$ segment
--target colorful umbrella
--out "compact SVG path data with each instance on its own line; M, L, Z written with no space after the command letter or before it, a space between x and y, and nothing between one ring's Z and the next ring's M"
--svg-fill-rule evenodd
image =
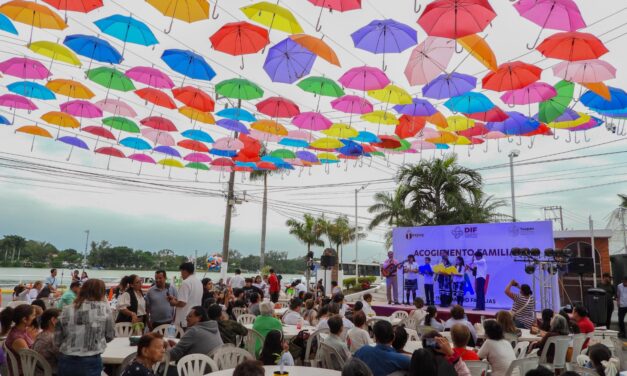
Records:
M40 118L49 124L55 125L59 127L58 130L57 137L59 136L61 127L74 129L80 127L80 122L71 115L64 112L55 111L51 111L42 115Z
M250 133L246 126L242 123L236 120L230 119L221 119L216 122L216 123L219 127L232 131L238 132L241 133L246 134Z
M330 138L326 137L328 138L321 138L312 142L309 146L317 149L328 150L332 150L344 146L344 145L341 141L336 138Z
M251 124L250 128L261 132L279 136L286 136L288 133L286 128L282 125L275 121L271 120L259 120Z
M153 104L151 111L151 114L155 106L159 106L170 109L175 109L177 107L172 98L166 93L160 90L148 87L134 91L136 95L144 100Z
M601 82L585 82L580 84L583 86L607 100L611 99L609 88L605 83Z
M386 111L379 110L369 113L361 115L361 119L375 124L382 125L380 124L389 125L397 125L399 121L398 120L393 113L388 112Z
M156 164L156 162L153 158L148 155L140 153L136 153L128 156L127 158L140 163L140 168L137 175L141 174L142 167L144 162L145 163Z
M424 99L413 98L411 104L399 105L394 105L394 110L400 114L412 116L430 116L437 112L437 111L430 102Z
M161 58L171 69L183 75L184 77L181 85L182 87L187 77L194 79L205 80L212 80L216 75L215 71L208 64L203 57L191 51L176 49L167 49L162 53Z
M249 6L242 7L241 10L248 18L263 25L268 26L270 32L274 29L280 30L292 34L303 33L303 29L290 11L278 5L263 1Z
M307 0L312 4L321 8L317 21L316 27L315 28L317 32L320 32L321 28L320 20L321 22L322 13L325 8L330 11L334 10L342 12L353 10L361 9L362 5L362 0Z
M176 127L172 121L166 118L159 116L151 116L141 120L140 123L145 126L161 131L168 132L178 131L177 127Z
M0 124L5 125L12 125L12 122L5 117L1 115L0 116Z
M55 95L51 90L44 86L35 82L27 81L18 81L7 85L7 89L11 92L27 97L36 99L45 100L50 100L57 99Z
M5 74L23 79L44 79L50 76L51 72L42 64L39 61L27 58L14 57L0 63L0 72Z
M19 95L11 94L4 94L0 96L0 106L8 107L14 109L24 109L29 111L36 110L38 107L29 99Z
M314 131L318 131L328 129L333 123L323 115L317 112L303 112L293 118L291 122L294 125L299 128Z
M62 95L73 98L82 99L92 99L95 95L88 87L81 83L77 81L62 79L55 79L47 82L46 87L57 94Z
M279 82L291 84L309 74L313 66L316 55L311 52L289 38L286 38L269 49L263 68L273 82Z
M104 33L124 42L121 54L124 55L126 43L131 43L146 46L151 46L159 43L149 27L142 22L137 20L132 17L116 14L95 21L94 24Z
M367 92L369 96L387 104L391 104L390 103L398 105L413 104L412 99L410 95L402 88L395 85L391 84L382 89L374 90L370 90Z
M202 162L206 163L211 162L212 158L206 154L202 153L194 153L196 152L188 154L183 158L185 161L196 162Z
M125 154L121 151L120 150L113 147L100 147L102 148L95 149L94 152L100 154L106 155L109 156L107 164L107 169L109 169L110 165L111 157L122 158L126 158Z
M31 29L28 44L32 41L33 28L63 30L68 26L61 17L49 8L45 6L32 1L17 0L13 0L5 3L0 6L0 12L14 21L26 24L31 26Z
M16 35L18 35L18 31L17 30L11 21L8 17L1 13L0 14L0 30Z
M95 103L103 112L107 112L112 114L115 116L120 116L133 117L137 116L137 112L127 103L117 99L106 98Z
M486 27L496 16L496 14L487 0L437 0L428 4L419 18L417 22L426 32L429 36L437 36L452 39L460 38L471 34L475 34L483 31Z
M324 36L321 38L319 38L305 34L297 34L295 35L290 35L289 38L316 55L322 58L332 64L341 67L340 62L335 52L327 43L323 41Z
M434 79L422 88L422 93L424 97L436 99L445 99L464 94L473 90L476 86L476 78L472 76L454 72L450 74L443 74Z
M533 46L527 45L530 50L534 49L538 42L542 32L545 28L550 29L566 31L575 31L587 26L576 4L573 0L520 0L513 5L520 15L541 27Z
M95 105L89 102L82 100L73 100L61 104L60 107L61 111L80 118L99 118L103 116L103 113L101 109Z
M269 35L267 30L258 26L243 21L239 22L228 23L224 25L215 33L209 38L214 49L235 56L241 56L241 64L240 69L244 69L244 55L257 53L264 48L269 42Z
M336 83L332 80L324 77L313 76L304 79L297 84L298 87L307 92L315 94L319 96L317 102L316 113L319 109L320 101L322 96L339 97L345 94L341 87Z
M600 82L612 79L616 77L616 68L607 62L600 60L582 60L574 62L565 61L553 66L553 72L555 76L568 81L580 83L596 82Z
M256 104L256 109L261 113L274 118L291 118L301 113L298 106L292 101L288 99L280 97L270 97Z
M119 141L120 144L131 149L143 151L144 150L151 150L152 148L148 142L138 137L127 137Z
M193 140L208 143L213 143L215 142L213 138L207 133L201 130L197 129L191 129L185 131L181 133L181 136Z
M445 72L454 52L454 41L444 38L429 36L415 48L413 49L406 67L404 73L410 85L423 85L433 80L440 74Z
M498 107L495 106L491 109L485 112L476 113L468 114L463 114L466 116L475 120L484 121L484 122L488 121L492 121L496 122L503 121L508 118L508 115Z
M189 139L185 139L187 140L182 140L177 143L177 146L199 153L205 153L209 152L209 148L204 144L201 142Z
M421 116L402 115L399 120L399 124L395 128L395 134L402 139L416 136L420 132L425 128L426 122L425 118ZM377 142L375 141L369 141L372 142Z
M488 73L482 80L483 89L486 89L500 92L504 91L520 89L525 87L539 80L542 72L542 69L537 66L518 61L500 64L497 71Z
M557 33L545 39L536 49L546 57L570 61L574 61L596 59L608 52L608 50L603 43L595 36L589 33L575 32L564 32Z
M87 35L76 34L65 37L63 44L79 55L86 57L90 59L88 70L91 68L91 64L93 60L114 64L119 64L123 59L122 55L107 41L100 38Z
M154 148L153 150L156 152L171 156L173 157L180 158L182 157L180 153L175 149L173 147L161 145Z
M537 129L541 125L538 121L528 117L518 112L511 112L507 112L509 118L502 122L488 122L485 127L491 131L497 131L507 135L520 135L531 132Z
M215 103L211 97L206 93L199 89L189 86L172 89L172 91L174 98L188 106L203 112L208 112L213 111L215 107Z
M51 58L51 61L49 71L53 63L56 60L71 64L77 66L81 66L81 62L73 51L66 47L60 44L48 41L37 41L30 44L28 48L34 52L40 55Z
M349 138L358 136L359 132L347 124L335 123L329 128L320 132L328 136L332 137L341 138Z
M166 88L171 89L175 86L171 79L164 73L156 68L150 67L137 66L130 69L125 72L125 75L133 80L147 85L153 87L161 89Z
M207 0L146 0L146 2L155 8L167 17L171 17L169 28L164 31L167 35L171 32L173 24L175 18L186 22L191 23L209 18L209 4Z
M92 81L107 88L106 97L108 99L109 90L111 89L125 92L134 90L136 89L131 80L121 72L114 68L104 67L99 67L87 71L87 77Z
M454 112L471 113L484 112L489 110L495 106L486 95L475 92L469 92L459 96L453 97L446 101L444 104L448 109Z
M33 151L35 139L36 136L47 138L52 138L52 135L45 129L36 125L27 125L19 128L14 131L18 132L32 135L33 137L30 150Z
M466 130L475 126L475 121L466 117L458 115L454 115L447 118L447 124L446 131L457 132Z
M539 107L538 120L543 123L551 122L564 113L569 106L573 98L574 90L574 85L572 82L564 81L559 81L554 87L556 94L554 97L546 101L540 102Z
M374 110L373 105L369 101L364 98L358 96L352 95L346 95L331 101L331 105L333 109L346 113L350 113L349 124L352 124L352 114L363 114L371 112Z
M235 138L229 137L224 137L219 139L215 141L214 148L216 149L228 151L232 151L239 150L243 148L244 148L244 143L239 140ZM195 150L198 151L200 150Z
M96 136L97 136L96 145L93 147L96 148L100 137L106 138L112 140L116 140L116 139L112 132L105 128L100 126L86 126L81 129L81 131L87 132Z
M347 88L364 91L381 89L390 84L390 80L382 70L378 68L366 66L363 66L350 69L341 76L338 81L345 87Z
M383 71L388 70L385 61L385 53L399 53L417 44L417 32L409 26L391 19L385 19L383 20L375 20L351 34L352 39L355 47L370 52L377 54L383 54L382 65Z
M611 99L609 101L591 91L589 91L583 94L580 100L585 106L596 111L607 111L627 109L627 93L622 89L613 87L609 87L610 95Z
M102 123L112 128L120 131L124 131L130 133L139 133L140 129L136 123L129 119L122 117L117 116L113 116L102 119Z
M553 86L542 82L536 82L521 89L514 90L505 92L501 97L501 100L505 103L511 106L516 105L523 105L533 103L537 103L549 100L557 95L557 92Z
M211 113L207 112L200 111L191 107L186 106L179 108L178 112L187 117L191 120L195 122L197 121L202 123L209 124L214 124L216 123L215 119Z
M103 6L103 0L42 0L46 3L52 6L57 9L61 10L79 12L84 13L88 13L98 8ZM66 22L67 20L67 12L66 14Z
M256 121L255 116L249 112L243 109L239 108L226 108L216 113L216 115L222 117L234 120L250 122Z
M245 100L251 100L261 98L265 92L258 85L248 80L236 78L238 79L231 79L222 81L216 85L215 89L217 94L229 98Z
M471 34L464 37L457 39L457 42L482 64L487 68L493 71L496 71L498 67L496 56L484 38L476 34Z

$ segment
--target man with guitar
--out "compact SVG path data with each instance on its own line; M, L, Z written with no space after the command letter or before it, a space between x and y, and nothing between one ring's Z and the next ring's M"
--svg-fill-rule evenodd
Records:
M388 251L388 257L381 265L381 272L382 276L386 278L386 292L388 304L392 304L398 305L398 293L397 276L399 265L398 261L394 259L394 255L392 251Z
M467 267L467 269L470 269L475 279L476 303L475 311L481 310L485 310L485 285L487 273L487 266L486 261L483 257L483 255L480 251L476 251L473 257L472 261Z

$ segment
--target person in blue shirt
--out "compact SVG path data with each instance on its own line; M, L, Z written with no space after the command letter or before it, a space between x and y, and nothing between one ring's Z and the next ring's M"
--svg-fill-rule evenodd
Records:
M410 364L410 358L408 355L397 353L391 345L394 339L394 332L391 323L387 321L378 321L373 328L376 344L375 346L365 345L355 352L354 356L368 365L374 376L384 376L397 371L408 371Z

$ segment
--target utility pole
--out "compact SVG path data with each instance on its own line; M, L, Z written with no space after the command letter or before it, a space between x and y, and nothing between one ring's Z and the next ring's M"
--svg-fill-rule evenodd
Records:
M591 246L592 255L593 267L593 287L596 288L597 286L596 262L595 238L594 233L594 224L591 215L589 217L589 226L590 230Z
M359 277L359 263L358 250L359 234L358 227L359 229L358 222L358 193L366 188L368 185L367 183L359 188L355 189L355 245L355 264L356 270L355 274L357 280Z
M563 210L561 206L548 206L542 208L544 212L544 216L545 220L550 220L554 222L560 221L559 222L561 231L564 231L563 216Z
M86 234L86 240L84 253L83 262L83 271L87 265L87 253L89 241L90 230L86 230L84 231Z
M623 252L626 253L627 253L627 230L625 226L625 212L627 209L622 207L620 208L621 212L621 223L623 235L623 241L624 245Z
M512 216L513 222L517 222L516 215L515 195L514 180L514 166L513 162L514 158L519 156L520 155L520 151L516 150L512 150L509 154L510 176L511 195L512 211Z

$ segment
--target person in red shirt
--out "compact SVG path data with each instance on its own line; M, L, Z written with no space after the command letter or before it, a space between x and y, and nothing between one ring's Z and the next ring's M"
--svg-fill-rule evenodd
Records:
M573 320L577 323L581 333L587 334L595 331L595 327L591 320L589 319L588 315L588 310L583 306L579 305L574 307L572 315Z
M460 324L454 324L451 329L451 339L453 343L453 350L455 354L459 356L462 360L467 361L479 361L480 359L475 351L466 348L471 337L470 331L466 325Z
M278 278L273 269L270 269L270 275L268 279L269 286L270 300L274 303L278 302L279 297L280 293L280 286Z

